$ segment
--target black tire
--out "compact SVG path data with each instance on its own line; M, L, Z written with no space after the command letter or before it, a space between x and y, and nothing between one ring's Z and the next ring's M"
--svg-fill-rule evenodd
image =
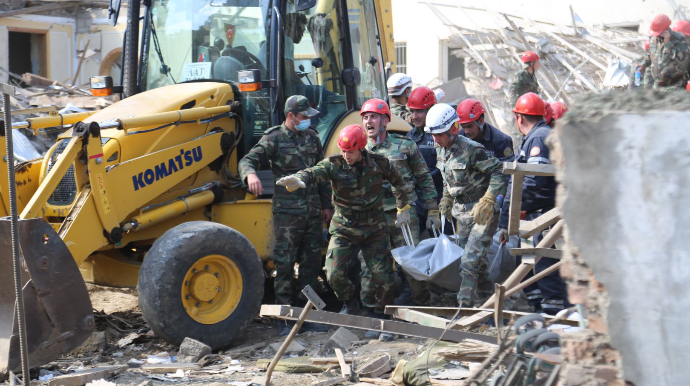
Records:
M264 290L264 279L263 264L251 243L240 232L221 224L203 221L196 221L182 224L170 229L157 239L147 254L140 269L137 289L139 298L139 304L144 318L154 333L170 343L179 345L187 336L211 346L214 350L230 345L233 340L239 336L259 312ZM213 324L203 324L193 319L186 311L182 299L182 288L185 283L185 276L198 260L210 255L220 255L232 261L239 270L242 281L242 291L236 308L225 319Z

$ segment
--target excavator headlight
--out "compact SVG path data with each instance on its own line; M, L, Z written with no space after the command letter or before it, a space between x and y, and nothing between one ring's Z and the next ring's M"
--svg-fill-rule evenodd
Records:
M251 92L256 91L262 88L261 71L259 70L244 70L242 71L238 71L239 90L243 92Z
M98 76L96 77L91 77L90 80L91 88L91 92L93 96L108 96L112 95L113 91L113 80L112 76Z

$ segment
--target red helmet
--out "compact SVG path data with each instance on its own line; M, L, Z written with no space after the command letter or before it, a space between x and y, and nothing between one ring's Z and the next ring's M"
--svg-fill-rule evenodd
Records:
M663 14L658 14L653 20L650 26L649 35L652 36L657 37L671 26L671 21L669 17Z
M513 112L528 115L544 115L545 111L544 101L535 93L529 92L530 93L523 94L517 101Z
M362 116L368 112L372 112L384 115L385 114L388 118L390 122L391 116L390 110L388 104L384 101L380 99L370 99L365 102L362 107L360 111L360 116Z
M338 137L337 145L340 149L345 151L360 150L365 148L368 139L366 131L360 125L356 124L351 124L342 129Z
M644 47L645 51L649 51L649 39L647 39L644 44Z
M690 23L687 21L683 20L679 20L675 22L674 22L671 27L673 31L675 31L683 34L686 36L690 36Z
M464 100L459 104L457 108L457 112L459 119L459 123L462 124L471 122L477 120L480 116L486 112L481 102L475 99L470 98Z
M520 58L523 63L527 63L537 61L539 61L539 57L535 52L531 51L525 51L520 57Z
M553 110L553 119L557 120L564 116L565 114L568 110L568 108L564 103L560 102L554 102L551 106Z
M554 118L554 111L550 103L546 102L544 104L545 107L544 118L547 123L551 122L549 121Z
M407 107L411 109L427 109L436 104L437 102L435 94L431 89L427 87L422 86L414 89L411 93L408 99Z
M690 92L690 82L689 80L686 86L686 91Z

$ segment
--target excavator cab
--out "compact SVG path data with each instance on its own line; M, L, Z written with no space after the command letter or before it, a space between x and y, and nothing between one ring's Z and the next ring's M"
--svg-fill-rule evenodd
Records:
M144 0L143 29L139 31L138 13L128 23L128 34L141 37L141 47L124 47L124 99L100 111L36 119L13 125L38 131L57 126L66 129L44 158L16 166L20 239L22 251L30 365L42 365L79 346L95 328L86 282L123 287L138 287L141 312L156 334L177 345L188 335L217 348L227 346L257 314L263 293L264 269L271 264L272 238L270 199L248 198L242 182L237 177L237 161L261 138L265 130L284 121L283 105L290 95L304 95L320 113L311 120L328 154L333 153L339 129L360 120L359 107L370 98L386 99L385 60L393 55L389 0ZM0 219L0 373L19 369L19 350L12 280L9 222ZM0 170L0 198L7 203L6 171ZM409 131L408 125L395 116L389 128ZM198 253L198 258L181 263L169 255L182 250L184 259ZM379 31L383 14L388 18L386 31ZM139 9L139 0L129 0L130 11Z

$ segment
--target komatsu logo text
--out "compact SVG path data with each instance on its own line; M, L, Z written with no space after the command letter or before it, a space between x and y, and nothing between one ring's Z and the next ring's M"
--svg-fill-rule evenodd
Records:
M191 150L187 150L181 149L179 155L171 158L166 162L162 162L151 169L147 169L132 177L135 192L136 191L141 188L142 188L181 170L185 167L191 166L193 163L201 161L202 157L202 149L200 146Z

